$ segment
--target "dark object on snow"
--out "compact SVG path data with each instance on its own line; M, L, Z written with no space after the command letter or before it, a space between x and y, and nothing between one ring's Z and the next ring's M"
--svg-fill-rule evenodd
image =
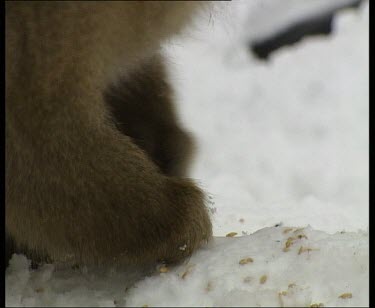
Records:
M301 40L304 36L311 35L329 35L332 31L332 26L333 14L329 14L324 16L315 17L312 19L302 21L289 26L271 37L261 41L257 41L253 42L251 47L253 52L261 59L268 59L269 54L281 47L287 45L291 45Z
M332 23L334 16L340 9L347 8L357 8L363 0L356 0L344 6L338 7L326 12L322 12L322 14L308 17L306 19L295 22L281 29L268 37L258 39L250 43L250 47L253 53L260 59L267 60L269 55L274 51L283 46L287 45L291 45L301 40L306 36L319 35L329 35L332 31Z

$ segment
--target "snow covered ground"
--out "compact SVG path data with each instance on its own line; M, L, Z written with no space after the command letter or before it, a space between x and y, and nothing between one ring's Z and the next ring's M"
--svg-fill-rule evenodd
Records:
M368 305L368 236L365 232L329 234L309 228L302 229L282 227L263 228L250 236L234 238L218 237L207 247L199 251L182 265L170 269L163 267L155 270L153 274L132 286L129 282L135 277L135 273L119 271L99 271L92 269L82 271L68 269L55 271L53 266L47 265L35 272L29 272L27 259L21 255L13 257L6 279L7 305L22 306L105 306L109 307L122 306L138 307L147 306L186 306L245 306L249 307L292 306L300 307L314 305L349 307Z
M147 277L137 269L73 269L58 265L46 265L33 272L28 267L29 261L23 256L14 256L6 274L6 306L295 306L368 306L368 266L369 262L368 227L368 168L369 65L368 42L368 3L364 4L359 11L342 11L335 22L334 36L308 39L296 45L279 50L271 55L270 62L261 62L252 57L244 40L255 36L244 12L259 9L260 1L234 1L228 13L220 13L211 20L203 19L195 32L170 43L166 49L171 59L170 74L175 86L183 124L195 134L199 147L191 175L211 195L215 240L207 247L200 250L182 265L172 268L157 268ZM230 232L237 232L236 237L223 237Z

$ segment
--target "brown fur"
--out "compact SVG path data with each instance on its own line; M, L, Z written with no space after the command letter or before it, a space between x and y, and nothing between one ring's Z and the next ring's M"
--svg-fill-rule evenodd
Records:
M182 176L186 175L194 150L194 143L192 137L186 132L181 129L177 121L177 115L173 103L173 93L168 83L163 61L159 55L156 55L147 60L139 67L123 76L117 84L111 86L105 93L105 99L109 106L112 114L115 120L116 127L125 134L131 137L134 142L145 151L160 168L163 173L174 176Z
M103 1L96 2L74 1L15 2L7 1L6 6L6 232L18 246L25 246L38 255L48 254L54 261L70 261L88 264L98 264L118 262L135 263L146 263L158 261L176 262L188 256L203 242L211 238L211 224L205 205L203 192L190 180L179 177L185 173L192 150L192 139L180 128L172 105L170 91L166 82L160 57L156 54L163 39L179 32L200 6L201 2L155 2L131 1L127 2ZM120 82L115 83L118 74L124 75ZM187 244L185 251L179 248Z

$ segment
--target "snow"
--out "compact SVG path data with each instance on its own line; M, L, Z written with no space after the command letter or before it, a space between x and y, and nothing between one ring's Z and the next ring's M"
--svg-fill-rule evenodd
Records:
M293 47L285 47L272 54L269 62L262 62L252 57L240 37L228 35L223 47L219 49L219 35L212 38L206 33L198 33L190 40L170 46L168 50L173 64L171 73L176 85L183 123L197 138L199 148L192 174L213 197L216 209L214 230L216 235L223 235L232 231L253 231L282 222L288 225L310 225L316 229L332 232L340 230L353 231L368 228L368 172L369 168L368 155L368 106L369 98L368 11L365 6L360 13L351 11L341 13L335 24L335 35L331 37L310 38ZM206 36L210 42L203 43ZM241 217L246 222L239 224Z
M368 247L367 236L363 233L348 233L331 235L308 228L301 230L289 228L277 228L273 227L260 230L248 237L230 238L216 238L210 247L200 250L185 264L173 269L170 273L164 274L158 273L138 283L137 287L128 291L126 304L130 306L238 306L309 306L315 303L322 303L326 306L360 306L366 304L366 291L368 294L368 269L367 265ZM283 251L289 238L295 238L288 251ZM347 293L352 293L352 299L342 299L338 296ZM238 262L251 257L252 262L242 265ZM303 248L310 248L312 251L304 251Z
M318 16L325 12L331 12L349 5L353 5L356 0L336 0L332 1L320 0L311 0L307 1L291 0L286 1L280 0L252 0L252 9L249 14L244 15L247 28L252 30L247 32L247 38L252 39L260 39L269 37L276 31L287 26L292 23L300 21L310 17ZM241 5L248 7L248 5L242 0ZM238 5L236 9L240 9Z
M296 45L283 48L272 54L269 62L261 62L251 56L246 46L251 25L244 28L248 16L244 13L246 6L251 14L262 15L272 23L274 12L268 9L271 2L262 8L259 1L233 1L229 15L219 13L213 22L202 19L197 30L181 39L172 41L165 49L171 59L170 72L176 91L182 122L198 139L198 151L191 175L211 195L215 238L208 246L201 249L182 265L168 268L168 272L160 273L160 268L147 269L127 268L71 268L61 264L47 264L36 270L29 270L30 261L21 255L14 255L6 273L6 306L280 306L306 306L322 304L326 306L368 306L369 287L368 283L369 251L368 218L369 168L368 153L369 77L368 2L358 11L344 11L336 18L334 36L307 39ZM237 232L236 237L224 237L228 232ZM253 261L240 265L240 260L247 258ZM261 27L255 21L254 29Z
M24 256L13 257L6 280L7 305L24 306L40 306L44 305L59 306L107 306L112 307L126 305L131 307L148 306L295 306L303 307L321 303L325 306L363 306L367 304L368 284L368 235L362 232L356 233L338 233L333 235L307 228L270 227L261 229L250 236L229 238L218 237L208 246L199 251L183 264L169 269L165 274L155 269L149 277L138 282L136 286L127 290L124 281L129 278L124 273L116 274L109 271L104 273L67 270L53 273L53 266L47 265L35 272L28 272L28 262ZM241 260L251 258L250 263L238 264ZM339 298L344 294L351 294L351 298ZM23 296L21 303L20 290Z

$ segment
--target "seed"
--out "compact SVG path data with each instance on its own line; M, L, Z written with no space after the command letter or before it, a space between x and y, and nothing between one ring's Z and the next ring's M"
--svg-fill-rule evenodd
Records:
M289 248L293 243L295 240L295 238L293 237L289 237L286 242L285 244L285 248Z
M240 260L239 263L239 264L244 265L250 263L254 262L253 261L253 259L249 257L250 258L245 258Z
M344 293L340 295L339 298L345 299L352 298L352 293Z
M192 265L188 266L188 267L182 275L181 278L183 279L187 278L186 277L192 270L195 266L196 265Z
M227 234L226 233L226 237L233 237L237 235L237 233L235 232L231 232Z
M288 228L284 229L283 233L285 234L293 230L293 228Z
M260 278L260 283L263 284L267 281L267 276L266 275L262 275Z
M166 273L170 270L165 266L163 266L159 268L159 272L162 273Z

